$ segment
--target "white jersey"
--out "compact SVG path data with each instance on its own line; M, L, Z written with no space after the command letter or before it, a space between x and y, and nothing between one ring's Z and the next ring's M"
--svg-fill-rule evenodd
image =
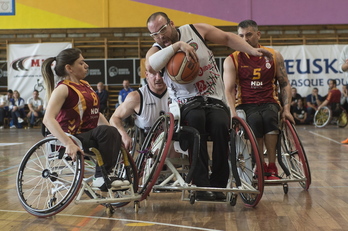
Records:
M156 120L159 116L161 112L169 112L168 100L169 96L167 90L160 95L157 94L151 91L147 84L137 90L140 95L140 100L141 98L139 113L136 113L136 116L135 125L145 130L145 132L148 132L153 125Z
M168 76L166 72L164 74L164 81L167 85L171 99L174 100L180 104L184 103L190 98L198 96L205 96L217 99L226 102L224 92L224 85L223 81L222 76L217 66L215 59L211 50L207 46L203 39L192 24L188 24L180 27L178 29L180 35L179 40L187 43L194 47L196 51L199 61L200 68L199 73L197 77L193 82L186 84L180 84L172 81ZM160 49L162 49L158 43L153 44Z

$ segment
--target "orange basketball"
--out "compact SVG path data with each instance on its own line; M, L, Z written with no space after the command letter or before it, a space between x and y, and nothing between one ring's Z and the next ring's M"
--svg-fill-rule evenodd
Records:
M169 77L174 81L180 84L186 84L191 82L197 77L199 70L199 64L198 62L188 61L184 52L180 51L179 51L170 59L166 66L166 70Z

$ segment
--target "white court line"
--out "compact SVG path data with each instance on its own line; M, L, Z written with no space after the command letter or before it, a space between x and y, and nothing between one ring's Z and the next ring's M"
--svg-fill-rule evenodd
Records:
M331 141L338 144L342 144L341 143L328 137L324 136L314 132L310 131L308 132L314 135L318 136Z
M70 217L89 218L99 219L108 220L123 221L128 222L143 223L147 223L157 225L167 226L176 227L180 228L197 230L210 231L222 231L224 230L211 229L196 227L180 225L171 224L167 223L162 223L147 221L136 220L126 219L110 218L94 216L72 215L74 214L57 214L54 216L66 216ZM0 210L0 212L4 212L21 213L28 213L24 211L5 210Z
M0 143L0 146L6 146L15 145L24 144L22 143Z

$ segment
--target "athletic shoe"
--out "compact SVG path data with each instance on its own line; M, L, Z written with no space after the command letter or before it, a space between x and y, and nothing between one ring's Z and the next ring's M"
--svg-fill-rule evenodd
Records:
M268 170L269 176L267 176L267 179L270 180L278 180L281 178L278 175L278 171L276 165L273 163L272 163L268 165Z
M18 128L14 125L13 125L11 126L9 127L11 128Z
M25 121L21 118L18 118L18 123L23 123Z
M0 129L3 129L4 127L5 126L0 126Z
M93 187L97 187L101 189L105 189L105 182L103 178L104 177L95 177L97 178L93 178L93 182L92 185ZM130 184L131 183L127 180L116 179L111 182L111 186L114 187L129 186Z
M347 139L341 142L343 144L348 144L348 137Z

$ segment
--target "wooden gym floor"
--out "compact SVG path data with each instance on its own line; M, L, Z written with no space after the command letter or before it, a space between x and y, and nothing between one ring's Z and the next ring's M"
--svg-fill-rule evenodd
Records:
M312 176L312 183L308 191L304 191L298 183L289 183L289 193L284 195L282 185L266 186L264 194L256 208L246 208L239 197L236 206L232 207L228 204L196 203L192 206L189 202L180 200L181 193L152 193L146 202L142 202L138 213L135 213L132 204L116 210L114 215L110 218L106 215L104 207L93 204L85 205L77 205L72 203L64 210L51 218L37 218L27 213L21 206L17 197L15 181L17 169L22 157L31 146L42 138L39 129L0 129L0 178L1 182L0 195L0 226L2 231L13 230L43 230L60 231L71 230L75 231L86 230L175 230L264 230L311 230L315 231L342 230L348 230L348 145L343 145L339 143L348 137L347 128L341 129L331 125L324 128L316 128L312 126L296 126L308 157Z

